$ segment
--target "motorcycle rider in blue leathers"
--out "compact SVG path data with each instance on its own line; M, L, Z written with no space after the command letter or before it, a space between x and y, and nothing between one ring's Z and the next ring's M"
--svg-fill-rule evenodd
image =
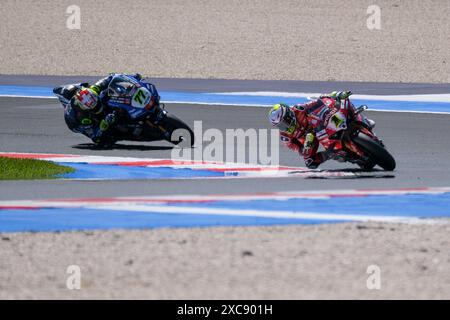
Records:
M112 108L108 103L109 98L108 93L108 87L112 79L119 74L111 73L110 75L97 81L94 85L83 83L79 85L72 85L61 88L57 86L53 91L65 108L64 115L65 121L69 129L74 132L83 134L88 137L98 146L109 146L115 143L114 138L110 133L116 124L120 121L126 121L128 114L117 109ZM147 83L147 87L151 93L155 103L159 103L159 96L155 86ZM143 78L139 73L132 75L125 75L139 82Z

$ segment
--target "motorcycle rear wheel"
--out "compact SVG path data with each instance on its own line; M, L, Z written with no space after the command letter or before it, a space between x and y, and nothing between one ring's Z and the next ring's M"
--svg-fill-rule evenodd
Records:
M395 159L392 156L386 149L365 134L360 132L358 135L352 138L352 141L360 147L371 159L375 163L385 170L388 171L392 171L395 169L396 165Z

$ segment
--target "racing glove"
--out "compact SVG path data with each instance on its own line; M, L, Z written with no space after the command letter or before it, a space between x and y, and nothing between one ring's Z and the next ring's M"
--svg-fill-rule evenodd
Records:
M110 113L112 114L109 114L101 121L99 126L101 131L106 131L117 122L117 118L115 114L114 113Z
M350 91L333 91L330 96L335 99L339 100L343 100L348 98L353 93Z

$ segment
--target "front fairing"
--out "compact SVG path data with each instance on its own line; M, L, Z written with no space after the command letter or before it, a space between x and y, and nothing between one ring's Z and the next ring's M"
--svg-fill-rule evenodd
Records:
M341 133L347 129L347 109L335 100L330 98L322 98L321 103L309 115L310 121L313 125L315 134L320 144L327 150L330 148L334 150L342 150L341 136L342 137Z
M107 96L107 105L112 108L118 108L126 111L132 119L137 119L147 114L151 111L151 107L152 96L148 89L134 78L129 76L119 74L114 76L110 83L106 94Z
M133 119L137 119L147 114L148 114L148 110L135 108L131 106L129 101L127 99L113 98L109 98L107 102L108 107L112 108L113 109L117 108L127 112L129 116Z

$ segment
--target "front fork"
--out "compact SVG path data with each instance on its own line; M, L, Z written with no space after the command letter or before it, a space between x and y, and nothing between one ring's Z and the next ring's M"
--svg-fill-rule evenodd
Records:
M164 109L164 104L162 108L158 106L158 110L156 112L156 116L154 121L152 122L156 125L157 125L166 117L168 112Z
M160 123L167 115L168 113L164 108L164 104L163 107L157 106L153 116L147 118L146 123L151 127L158 128L164 136L165 138L170 139L171 132L167 131Z
M353 142L352 137L359 134L359 132L363 133L370 137L384 147L381 140L372 132L372 130L366 127L365 123L361 122L362 121L358 121L351 124L350 129L347 136L342 140L343 145L344 145L346 150L350 152L347 161L357 164L363 168L366 168L369 163L369 167L372 162L369 156L364 153L366 152L361 151L359 147Z
M362 112L368 109L367 105L362 105L357 108L355 108L352 103L351 106L354 113L354 118L362 124L366 130L365 129L364 133L374 138L380 145L384 147L382 140L378 138L366 116L362 114Z
M357 108L354 107L352 103L351 105L352 109L355 120L359 121L364 124L367 129L370 129L369 123L366 116L361 113L368 109L367 105L362 105Z

